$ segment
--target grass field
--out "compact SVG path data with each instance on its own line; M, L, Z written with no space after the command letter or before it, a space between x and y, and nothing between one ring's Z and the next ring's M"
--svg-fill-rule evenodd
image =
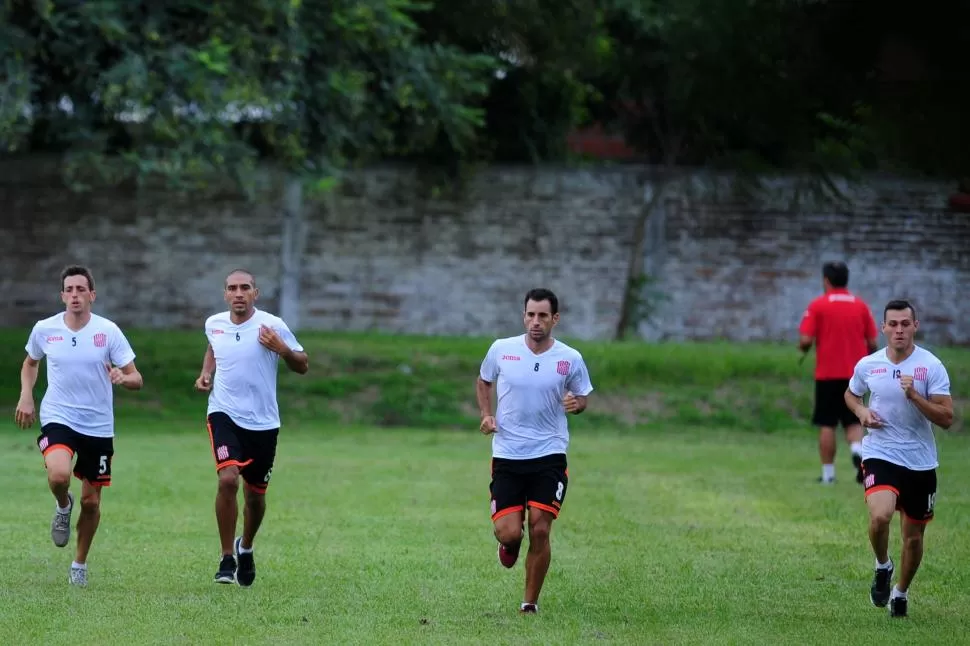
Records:
M553 529L553 562L536 617L516 614L523 587L522 561L509 572L497 564L488 513L488 441L467 424L475 370L487 343L480 340L410 339L358 336L308 336L313 377L281 377L284 428L264 526L257 541L258 580L250 590L211 583L219 552L213 509L215 478L202 418L205 400L190 392L201 354L198 335L131 333L146 380L145 392L121 395L113 486L106 491L102 525L90 559L90 586L80 591L66 585L72 548L58 549L49 542L51 503L33 431L17 431L8 420L0 424L5 502L0 507L0 644L519 644L713 644L970 643L970 539L969 443L964 433L938 433L941 457L938 517L928 528L925 562L911 590L911 618L894 622L867 601L872 563L861 490L849 477L848 455L840 445L839 484L819 487L814 433L805 421L811 406L811 373L787 347L581 345L598 390L590 405L599 413L575 419L570 455L570 486L562 516ZM26 331L7 332L0 367L16 376ZM970 373L970 352L942 349L958 394ZM12 414L17 386L4 379L2 394ZM898 526L893 526L892 553L898 558Z

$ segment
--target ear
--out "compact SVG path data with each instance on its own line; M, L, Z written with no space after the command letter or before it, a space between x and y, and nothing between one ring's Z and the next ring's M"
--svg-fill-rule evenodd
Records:
M254 296L253 295L254 301L259 298L259 290L258 288L254 288L253 292Z
M90 301L93 302L96 300L96 291L92 290L91 292L90 290Z

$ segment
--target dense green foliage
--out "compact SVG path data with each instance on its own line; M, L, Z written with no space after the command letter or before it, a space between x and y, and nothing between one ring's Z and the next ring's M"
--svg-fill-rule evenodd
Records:
M398 0L229 0L217 4L187 0L19 1L0 2L0 146L7 155L50 150L65 155L70 178L119 180L157 175L188 181L216 171L229 173L249 185L256 160L265 158L324 183L349 165L374 159L407 158L446 166L476 160L523 161L567 159L566 134L594 121L621 133L650 162L721 165L757 171L780 168L846 173L864 169L905 169L953 177L970 175L964 148L970 134L955 79L965 78L964 44L970 40L970 4L949 3L947 15L903 2L792 0L774 2L679 0L469 0L461 2Z

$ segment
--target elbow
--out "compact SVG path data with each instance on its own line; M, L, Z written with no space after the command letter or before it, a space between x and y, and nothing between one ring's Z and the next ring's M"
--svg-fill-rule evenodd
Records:
M953 425L954 421L954 415L952 411L946 411L938 422L938 425L945 430L947 430Z

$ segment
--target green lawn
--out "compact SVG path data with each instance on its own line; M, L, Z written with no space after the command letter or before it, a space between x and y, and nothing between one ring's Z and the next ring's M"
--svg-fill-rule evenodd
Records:
M575 431L571 448L570 486L562 516L553 529L553 563L537 616L517 615L523 582L522 561L510 572L498 565L488 515L488 440L473 431L341 428L303 423L285 427L269 496L269 514L256 544L258 579L250 590L211 583L219 553L212 505L216 483L206 434L198 422L185 419L141 424L120 423L112 487L106 491L102 524L90 561L90 586L82 591L66 585L73 548L57 549L48 538L52 501L31 432L0 426L4 466L0 478L5 500L0 509L0 644L521 644L722 644L969 643L967 611L970 606L970 474L970 444L965 436L939 434L942 460L938 517L928 528L926 558L911 592L911 619L892 621L868 601L872 559L865 533L866 515L860 487L849 479L848 456L840 446L838 485L823 488L815 483L818 467L813 434L671 428L639 432ZM898 556L898 530L894 523L892 553Z

